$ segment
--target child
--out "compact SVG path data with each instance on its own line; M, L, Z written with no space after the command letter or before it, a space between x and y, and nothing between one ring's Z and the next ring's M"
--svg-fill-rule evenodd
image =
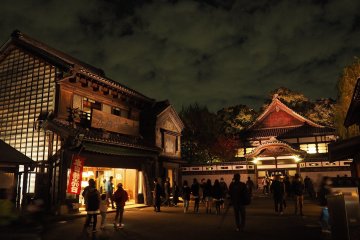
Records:
M108 201L106 194L102 194L101 196L100 207L101 223L101 227L99 227L103 230L105 227L106 216L108 205L109 204Z

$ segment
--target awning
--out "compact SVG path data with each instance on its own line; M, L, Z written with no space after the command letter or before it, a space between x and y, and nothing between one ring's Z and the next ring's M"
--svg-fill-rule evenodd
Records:
M1 152L0 159L0 164L13 165L30 165L35 163L35 161L34 161L25 155L15 149L11 146L4 142L5 141L0 140L0 154Z
M84 150L92 152L104 154L121 156L134 157L156 157L157 153L150 151L143 150L139 149L122 147L120 146L108 145L91 143L87 142L83 142L83 144Z

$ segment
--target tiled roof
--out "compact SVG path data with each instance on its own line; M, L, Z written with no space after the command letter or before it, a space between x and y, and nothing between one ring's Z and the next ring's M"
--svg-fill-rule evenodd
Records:
M49 122L59 128L64 130L68 132L70 136L79 136L79 134L83 134L83 141L90 142L108 144L140 149L152 151L159 151L160 149L155 146L151 144L146 142L142 137L138 137L110 132L104 132L99 129L89 128L91 129L86 129L77 124L75 128L70 125L65 121L54 119L52 120L48 120Z
M299 127L277 128L265 129L253 130L249 130L244 133L245 138L254 138L271 137L275 137L279 139L289 138L296 137L300 137L324 135L328 135L335 134L335 130L334 128L326 127L314 127L306 124Z
M64 69L70 70L75 68L76 65L80 70L79 72L104 83L104 84L111 85L115 87L120 89L125 92L139 98L149 102L153 102L154 100L124 85L105 76L105 72L101 69L81 61L71 56L49 46L43 43L28 36L17 30L12 33L10 40L2 46L0 46L0 50L4 49L9 43L13 43L29 51L34 54L36 54L45 59L53 64L60 66Z

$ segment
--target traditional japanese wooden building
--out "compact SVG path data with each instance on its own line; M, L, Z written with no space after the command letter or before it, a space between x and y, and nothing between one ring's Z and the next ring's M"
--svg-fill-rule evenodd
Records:
M350 162L347 158L339 162L329 162L328 153L328 144L334 141L337 136L334 128L320 125L302 116L291 109L274 96L272 102L256 120L245 132L241 137L241 143L242 147L238 151L238 157L242 158L255 164L256 176L260 179L266 176L270 176L275 173L286 174L292 176L299 172L303 177L308 176L314 181L318 181L321 176L332 176L350 174Z
M114 176L114 185L121 181L129 193L131 202L144 201L149 204L152 200L151 193L152 179L156 177L168 177L178 181L181 159L180 144L183 125L175 110L168 101L158 102L105 76L103 71L48 46L16 30L0 49L0 139L7 143L36 162L35 171L30 171L26 192L42 197L54 207L67 203L72 207L83 200L77 195L66 193L69 177L69 169L73 156L80 156L85 159L82 177L82 187L86 186L88 178L94 178L100 190L103 186L104 180Z
M353 159L351 166L352 173L352 177L360 178L360 134L359 136L355 136L351 138L338 141L334 142L329 145L329 155L331 161L340 161L344 159ZM360 79L358 79L356 84L354 90L350 105L345 119L344 126L347 128L355 124L359 130L360 122Z
M303 177L308 176L315 182L319 181L322 176L350 175L350 166L351 160L345 158L340 161L330 162L328 155L328 144L335 141L337 137L334 128L320 125L300 115L288 107L275 96L272 101L260 116L256 119L254 123L239 136L239 147L236 157L237 161L230 163L224 163L211 166L184 166L183 170L184 178L190 178L196 175L198 178L209 177L210 173L218 176L211 176L211 178L219 178L219 175L226 176L226 179L231 180L231 175L235 172L241 172L243 182L247 176L257 179L259 183L266 177L270 177L275 174L285 174L293 177L296 173L300 173Z

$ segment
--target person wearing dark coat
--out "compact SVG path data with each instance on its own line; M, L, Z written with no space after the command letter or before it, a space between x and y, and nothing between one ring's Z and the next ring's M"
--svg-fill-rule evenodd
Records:
M161 198L162 193L162 189L159 183L158 182L158 181L155 177L154 182L153 198L154 200L154 211L156 212L160 212Z
M99 213L100 201L100 195L96 188L96 184L94 179L91 179L88 181L89 185L85 192L83 194L85 199L86 207L87 214L85 223L84 228L88 228L92 219L93 219L92 230L94 232L96 232L97 216L98 211Z
M179 186L178 186L176 181L173 181L173 186L172 190L173 198L173 205L176 207L179 201Z
M220 179L220 185L222 189L223 196L222 197L222 202L221 206L224 210L225 206L225 201L227 198L228 191L228 187L222 176Z
M281 175L277 175L276 174L275 179L272 183L271 187L271 191L273 194L274 203L275 207L275 212L279 213L281 216L283 213L283 206L285 194L285 186L284 182L281 181L280 176Z
M215 203L216 214L219 215L220 213L220 208L223 194L222 189L220 183L218 179L216 179L213 186L212 190L212 194L213 200Z
M193 184L191 186L191 192L194 199L194 213L198 213L199 211L200 194L200 186L196 178L193 179Z
M229 187L229 193L232 205L234 210L236 229L236 231L243 231L245 226L246 216L245 205L243 201L244 194L248 194L248 190L247 189L246 184L240 181L240 174L236 173L234 176L233 180Z
M212 180L208 179L205 184L203 190L203 195L205 202L206 213L211 213L212 194L212 186L211 181Z
M292 190L295 197L295 215L297 215L299 209L299 212L302 217L303 215L303 202L304 198L303 197L304 193L304 189L305 187L303 182L299 174L295 174L294 181L293 179L292 186Z
M184 203L184 213L187 213L188 211L190 199L191 191L190 186L189 188L188 183L185 179L183 182L182 192L182 196Z

